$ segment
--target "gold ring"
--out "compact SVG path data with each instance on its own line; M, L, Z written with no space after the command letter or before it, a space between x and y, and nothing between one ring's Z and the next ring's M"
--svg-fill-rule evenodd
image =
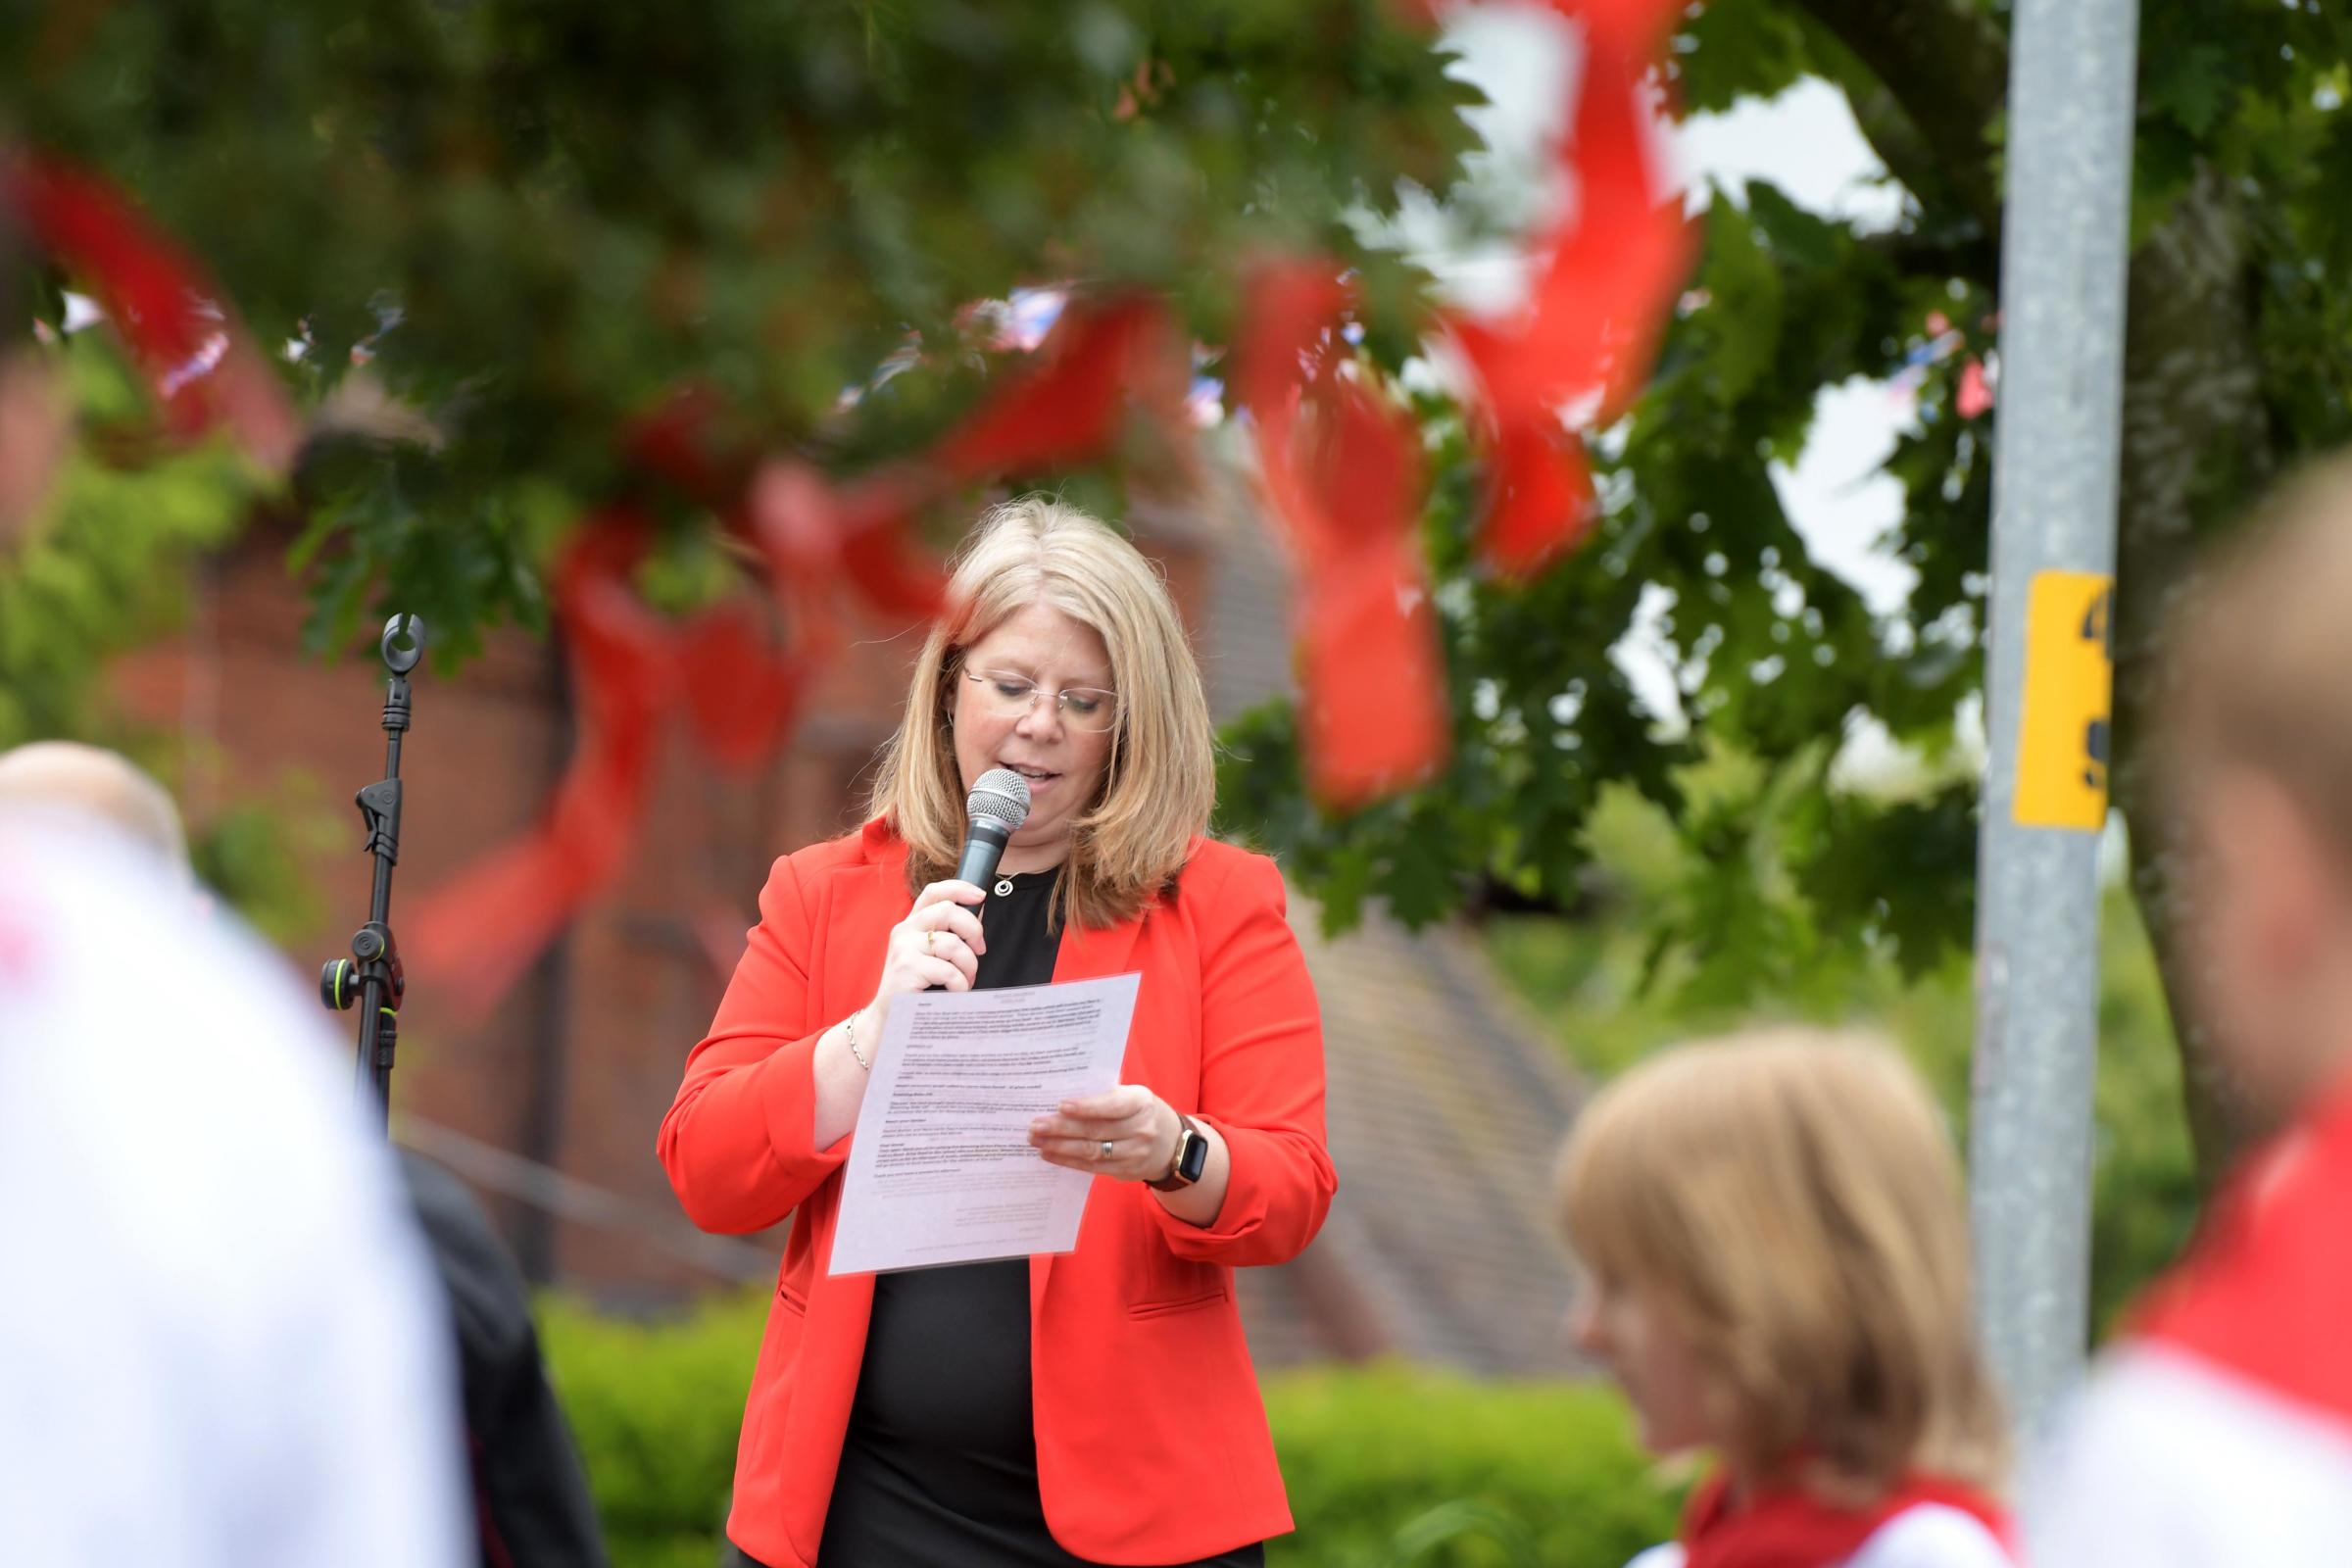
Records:
M935 956L936 953L935 939L938 933L935 929L928 929L925 933L925 953L927 956Z

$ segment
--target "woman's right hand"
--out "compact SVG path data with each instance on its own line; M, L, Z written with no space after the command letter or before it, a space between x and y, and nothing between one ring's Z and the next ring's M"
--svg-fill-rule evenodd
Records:
M855 1130L891 998L936 986L955 991L969 990L976 980L978 954L986 950L980 919L972 907L986 900L980 887L947 879L921 889L908 915L889 931L880 982L872 1001L823 1032L813 1057L816 1098L813 1134L816 1149L828 1149Z
M878 1025L892 996L938 987L952 991L966 991L974 985L979 955L987 950L981 922L974 907L985 902L985 892L973 884L951 879L928 884L916 897L909 914L889 932L881 978L869 1009Z

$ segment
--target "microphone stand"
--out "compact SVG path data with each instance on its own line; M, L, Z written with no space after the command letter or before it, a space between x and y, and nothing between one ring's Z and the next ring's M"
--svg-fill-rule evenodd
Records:
M360 1005L356 1093L372 1091L377 1124L388 1128L389 1087L397 1037L397 1013L405 995L405 975L387 917L392 876L398 858L403 786L399 774L403 736L411 724L410 671L420 662L425 645L425 625L419 616L402 613L388 619L378 647L390 673L381 723L387 737L386 777L358 791L355 800L368 833L364 851L375 859L368 918L351 940L353 957L332 959L321 967L319 987L321 1001L330 1010L341 1011Z

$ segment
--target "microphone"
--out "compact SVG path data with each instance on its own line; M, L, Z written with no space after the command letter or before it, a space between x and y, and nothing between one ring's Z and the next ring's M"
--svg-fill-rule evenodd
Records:
M955 878L984 887L995 873L1007 841L1026 819L1032 803L1027 782L1018 772L997 767L982 774L967 796L967 834Z

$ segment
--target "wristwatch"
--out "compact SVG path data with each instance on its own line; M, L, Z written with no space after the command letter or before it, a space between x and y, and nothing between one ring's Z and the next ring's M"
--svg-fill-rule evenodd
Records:
M1208 1142L1189 1116L1178 1111L1180 1126L1176 1150L1167 1175L1146 1184L1154 1190L1164 1192L1179 1191L1197 1184L1203 1174L1208 1151Z

